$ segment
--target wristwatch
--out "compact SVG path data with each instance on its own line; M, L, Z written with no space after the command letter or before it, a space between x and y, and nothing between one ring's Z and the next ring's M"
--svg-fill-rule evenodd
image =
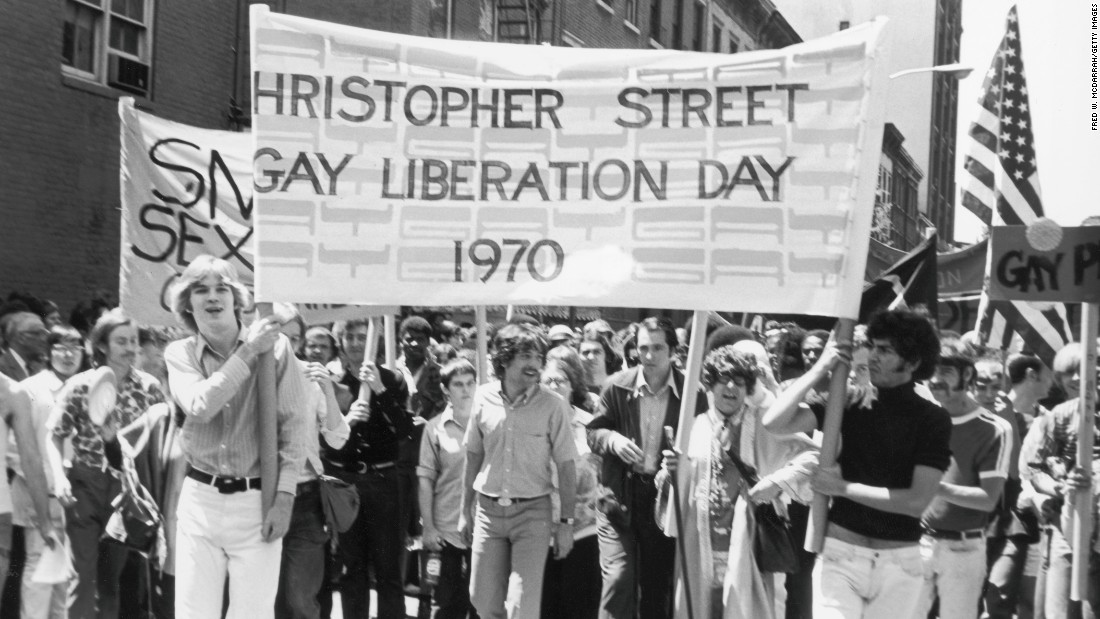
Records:
M559 521L560 524L573 525L575 524L575 518L570 517L568 518L560 518Z

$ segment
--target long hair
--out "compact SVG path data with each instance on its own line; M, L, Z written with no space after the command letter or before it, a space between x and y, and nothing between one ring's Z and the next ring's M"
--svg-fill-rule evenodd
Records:
M584 370L579 355L572 347L564 346L559 346L550 350L547 354L546 368L550 368L551 363L560 369L570 382L570 405L591 412L589 403L588 392L584 377Z
M114 330L123 326L133 326L134 322L122 312L121 308L115 308L103 314L96 322L91 333L90 338L93 366L98 367L107 363L107 343Z
M59 324L51 328L47 337L48 350L52 351L54 346L60 344L66 344L78 348L81 356L81 360L75 373L79 373L90 369L90 357L87 353L86 344L83 337L78 330L71 326L64 324ZM53 370L51 353L50 362L50 369Z
M198 331L190 301L190 293L203 279L210 275L216 276L221 283L230 287L233 295L235 316L240 322L243 312L252 305L251 293L240 281L236 268L228 261L204 254L192 261L172 287L170 295L170 305L173 312L182 323L192 332Z

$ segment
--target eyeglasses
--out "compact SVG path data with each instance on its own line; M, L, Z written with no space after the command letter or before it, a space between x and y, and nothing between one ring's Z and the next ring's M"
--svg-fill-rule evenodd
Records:
M564 386L569 385L569 379L565 377L546 377L541 380L544 385L557 387L558 386Z
M52 346L52 351L63 354L78 354L83 351L82 347L78 345L56 344Z

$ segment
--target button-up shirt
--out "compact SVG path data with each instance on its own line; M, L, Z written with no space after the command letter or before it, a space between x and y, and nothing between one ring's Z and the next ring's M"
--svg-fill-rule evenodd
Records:
M467 455L480 455L482 463L473 485L473 490L489 496L507 498L533 498L547 495L552 491L551 464L559 465L577 458L570 422L570 405L559 395L538 385L510 400L504 395L500 381L495 381L481 386L478 390L465 437Z
M655 474L658 467L662 442L663 423L667 410L670 392L679 397L670 369L665 383L657 388L656 393L651 389L645 380L643 371L638 371L634 394L637 399L640 416L639 420L642 442L641 448L644 455L641 472L648 474Z
M256 477L260 475L258 428L258 398L254 368L235 354L224 357L214 350L200 333L172 343L164 350L171 393L186 416L181 435L181 443L188 462L194 468L213 475L227 477ZM307 406L305 379L286 338L280 335L274 346L277 394L278 491L295 494L305 454L302 437L307 430L303 411ZM245 343L245 332L242 326L237 337L234 353Z
M92 422L88 409L88 400L90 381L94 375L93 370L77 374L68 381L58 396L56 405L47 424L47 429L55 436L62 438L72 437L73 463L92 468L106 470L107 464L101 426ZM105 421L112 420L121 428L133 423L152 405L165 401L165 397L157 380L150 375L132 368L127 375L118 379L116 405L107 415Z
M301 481L309 481L315 479L324 472L323 464L320 455L320 443L318 433L323 436L327 445L334 449L341 449L347 441L350 435L350 427L342 414L336 415L338 421L335 427L329 429L328 425L329 411L328 400L320 386L312 381L307 381L308 412L311 413L306 421L307 429L303 438L306 455L306 465L302 471Z
M462 500L466 454L463 443L466 428L455 419L453 408L449 405L442 414L430 420L425 427L421 443L417 471L418 477L431 480L433 484L432 516L435 528L447 543L458 548L467 547L458 533L458 522Z

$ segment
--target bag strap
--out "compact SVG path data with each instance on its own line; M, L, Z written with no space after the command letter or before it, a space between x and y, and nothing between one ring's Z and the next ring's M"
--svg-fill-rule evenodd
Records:
M750 487L755 486L759 481L759 475L755 467L744 462L737 453L737 446L732 444L726 453L737 468L740 474Z

